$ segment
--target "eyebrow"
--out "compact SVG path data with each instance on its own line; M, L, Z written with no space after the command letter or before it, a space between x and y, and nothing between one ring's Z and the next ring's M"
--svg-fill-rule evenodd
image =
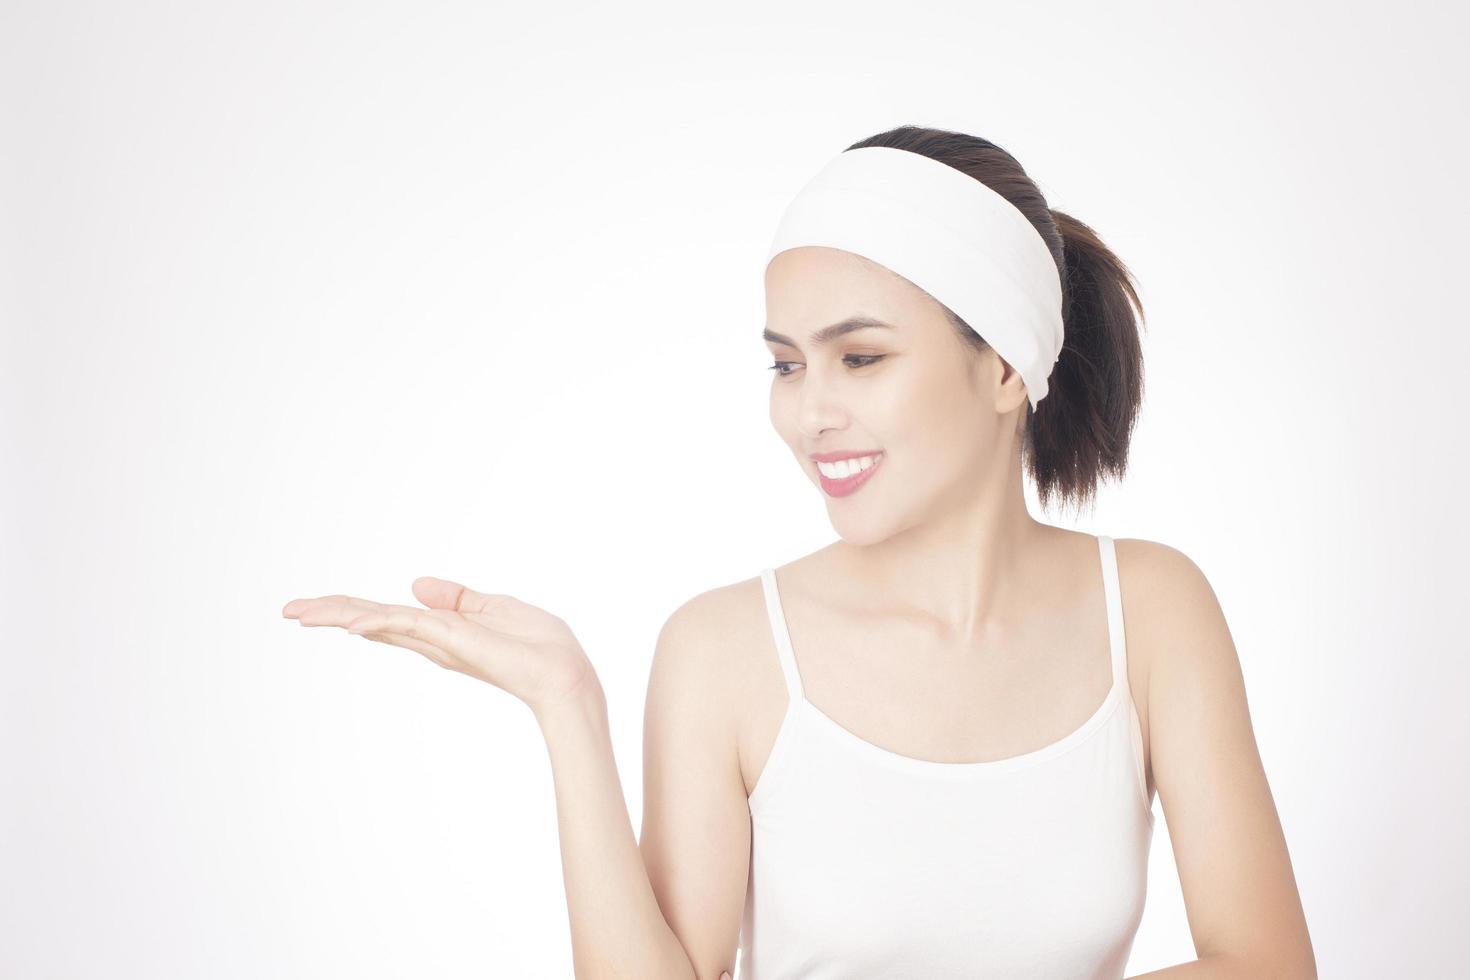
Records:
M829 343L844 335L859 330L868 328L897 329L894 325L868 316L856 315L822 328L812 335L812 345L819 347ZM789 337L765 328L763 334L763 339L768 342L782 344L799 349L798 345Z

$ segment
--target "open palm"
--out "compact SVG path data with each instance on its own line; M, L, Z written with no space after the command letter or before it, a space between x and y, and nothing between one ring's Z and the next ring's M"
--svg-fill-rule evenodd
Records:
M414 650L443 667L470 675L509 692L538 713L582 692L596 682L595 670L568 625L559 617L509 595L478 593L452 581L422 576L412 583L413 594L426 608L381 603L345 595L295 599L283 606L282 615L306 626L336 626L364 637Z

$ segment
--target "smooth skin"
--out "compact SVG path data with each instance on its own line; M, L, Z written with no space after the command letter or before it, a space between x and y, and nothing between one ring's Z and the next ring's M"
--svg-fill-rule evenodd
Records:
M881 470L851 497L822 496L839 541L776 569L808 699L855 734L900 754L939 761L982 761L1026 753L1060 739L1091 715L1110 685L1105 611L1096 538L1036 522L1026 510L1019 453L1026 394L1021 378L991 350L978 355L959 342L938 304L911 284L861 257L832 249L802 248L782 253L766 268L767 342L776 362L770 397L770 421L814 486L820 484L810 451L881 450ZM641 839L633 835L608 735L606 699L589 659L561 619L505 595L484 595L436 578L414 582L422 610L341 596L292 601L282 612L306 625L339 626L410 650L510 691L533 709L553 765L576 977L728 978L734 967L750 865L749 794L759 779L788 703L758 579L754 577L694 596L669 615L655 643L644 714L644 806ZM1169 827L1197 959L1140 978L1315 978L1315 959L1282 830L1255 742L1238 658L1215 593L1191 559L1163 543L1116 540L1133 695L1143 730L1148 792L1156 792ZM894 325L821 332L858 314Z

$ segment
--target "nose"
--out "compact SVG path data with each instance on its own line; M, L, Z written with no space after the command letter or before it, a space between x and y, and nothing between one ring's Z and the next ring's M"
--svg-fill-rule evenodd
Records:
M848 424L849 414L838 386L808 376L801 380L800 391L796 393L796 425L801 435L811 442L816 442L823 432L832 429L841 429Z

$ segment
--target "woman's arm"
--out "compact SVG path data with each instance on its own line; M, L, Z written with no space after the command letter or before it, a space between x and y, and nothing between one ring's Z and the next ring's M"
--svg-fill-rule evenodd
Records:
M421 577L413 582L414 594L427 608L382 603L340 594L290 601L281 613L305 626L336 626L369 639L411 649L442 667L473 676L513 694L531 709L541 728L552 761L566 890L572 927L574 966L577 979L634 978L641 980L697 980L689 958L660 911L631 828L612 750L604 692L591 664L569 627L558 617L509 595L477 593L449 580Z
M1129 646L1144 652L1149 664L1147 691L1151 767L1171 838L1198 960L1139 976L1151 978L1316 978L1315 958L1284 835L1255 741L1240 663L1222 610L1206 577L1185 554L1160 543L1132 539L1117 542Z
M674 611L660 631L649 675L644 714L642 853L649 879L664 915L689 957L699 980L711 980L735 969L752 854L752 820L740 758L738 732L758 694L751 659L764 653L772 671L777 663L769 634L759 630L766 622L759 578L703 592Z
M738 756L736 732L747 679L743 652L760 648L760 635L751 635L751 623L761 623L759 584L744 583L703 592L673 611L660 631L650 670L644 714L642 842L634 842L608 739L606 708L599 686L590 699L569 703L564 711L539 714L552 758L577 977L682 978L708 980L733 972L748 878L751 837L750 813Z
M575 975L578 980L600 980L604 978L648 978L652 980L695 980L695 972L686 953L667 923L655 898L628 814L611 744L605 696L599 684L594 684L582 695L536 713L552 763L564 880L568 904Z

